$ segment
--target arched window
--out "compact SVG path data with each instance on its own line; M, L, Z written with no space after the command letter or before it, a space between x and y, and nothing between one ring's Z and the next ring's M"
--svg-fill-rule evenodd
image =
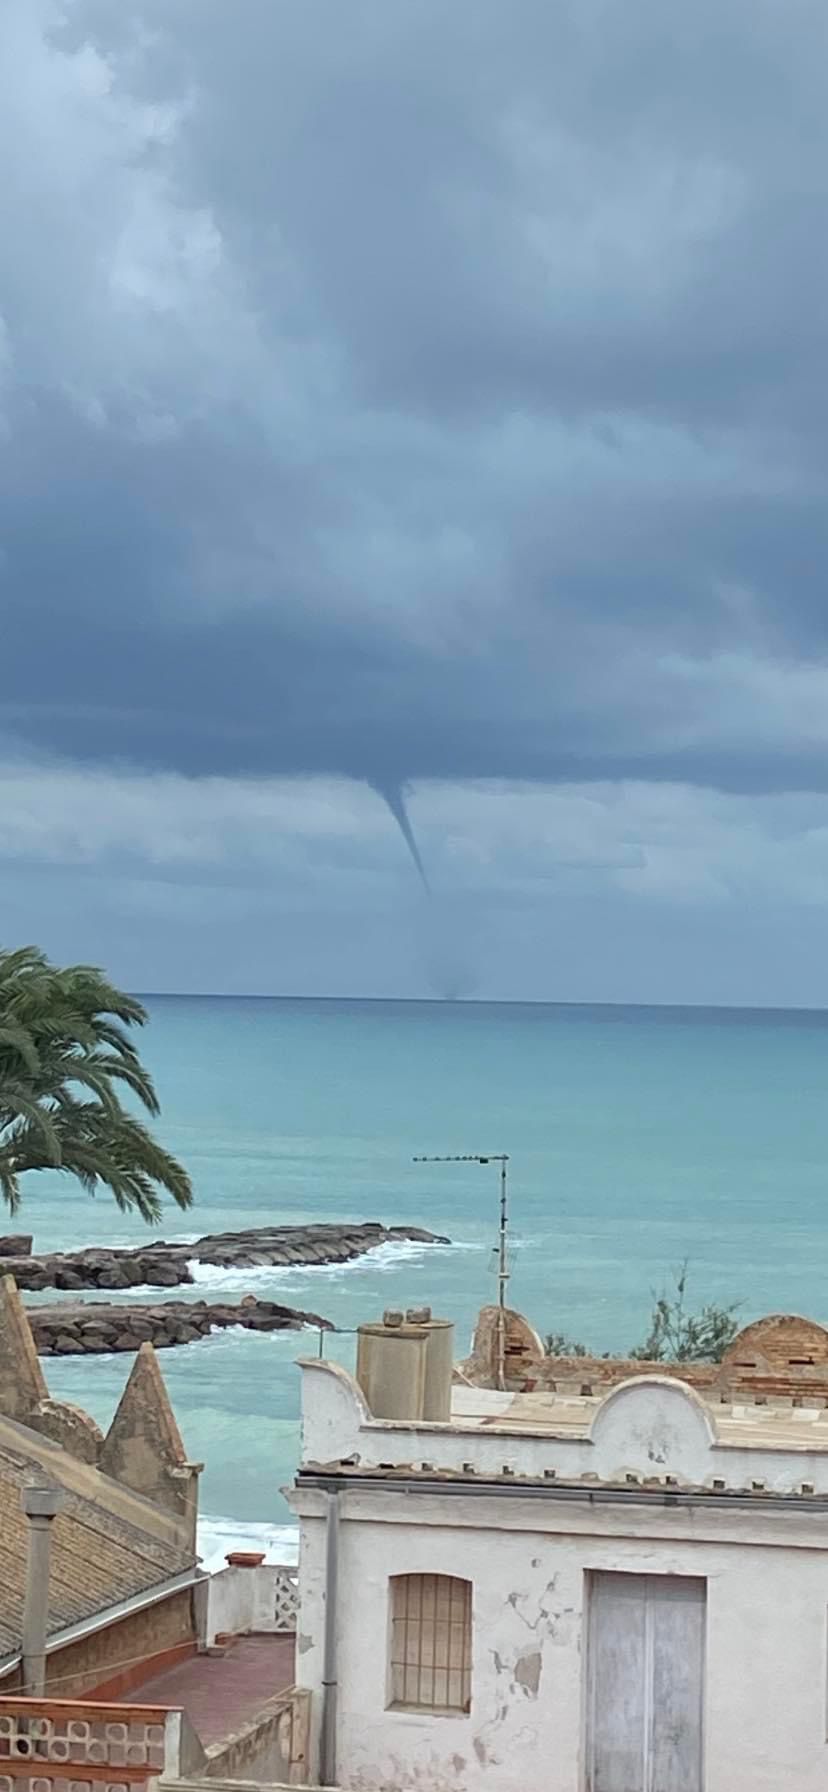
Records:
M472 1582L451 1576L432 1574L403 1574L390 1578L391 1603L389 1705L397 1708L422 1709L446 1713L470 1711L472 1640L471 1632Z

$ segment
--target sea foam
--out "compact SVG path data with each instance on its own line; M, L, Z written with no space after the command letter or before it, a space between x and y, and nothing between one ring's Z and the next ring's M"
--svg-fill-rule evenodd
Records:
M262 1552L268 1562L294 1564L298 1561L299 1535L297 1526L272 1524L264 1521L244 1521L205 1515L199 1519L197 1541L202 1568L209 1573L216 1573L225 1567L227 1554L236 1551Z
M337 1280L360 1273L370 1274L392 1272L407 1262L419 1262L436 1254L480 1247L475 1246L427 1244L411 1240L389 1240L357 1257L339 1262L324 1264L298 1264L243 1267L206 1264L192 1258L188 1264L194 1283L205 1289L251 1291L256 1288L289 1286L307 1278Z

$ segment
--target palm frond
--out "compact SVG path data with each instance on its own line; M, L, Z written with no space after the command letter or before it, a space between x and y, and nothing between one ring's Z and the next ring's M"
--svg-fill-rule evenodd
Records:
M0 1063L3 1056L10 1053L22 1060L24 1066L32 1076L37 1076L40 1068L40 1058L34 1039L29 1029L12 1018L0 1020Z
M90 1194L105 1186L121 1209L138 1211L148 1222L159 1219L164 1192L183 1208L192 1201L192 1187L185 1169L122 1104L121 1091L128 1090L153 1117L160 1109L152 1078L127 1031L146 1022L146 1012L138 999L119 990L95 966L54 967L37 947L27 947L0 953L0 1198L13 1208L19 1201L19 1177L28 1171L51 1166L73 1176Z
M113 1055L98 1054L86 1062L93 1064L96 1071L110 1080L122 1081L137 1095L148 1112L156 1117L160 1112L160 1106L150 1074L138 1060L123 1060Z
M28 1096L26 1092L17 1086L5 1084L0 1095L7 1130L4 1142L7 1146L10 1138L14 1145L20 1137L28 1135L36 1142L36 1147L42 1154L43 1167L59 1167L61 1162L61 1145L58 1129L49 1109Z

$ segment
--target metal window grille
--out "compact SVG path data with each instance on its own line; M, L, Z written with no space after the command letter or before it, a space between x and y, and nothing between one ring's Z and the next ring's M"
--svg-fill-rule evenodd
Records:
M390 1703L395 1706L442 1711L469 1712L471 1705L471 1601L472 1589L470 1581L449 1576L431 1574L416 1574L391 1577Z

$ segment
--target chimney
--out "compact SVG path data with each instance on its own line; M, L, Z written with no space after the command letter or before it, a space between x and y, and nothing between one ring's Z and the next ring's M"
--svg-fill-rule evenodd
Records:
M63 1502L63 1493L53 1486L24 1486L21 1493L22 1508L29 1522L29 1533L22 1641L23 1694L29 1697L43 1697L45 1686L46 1646L48 1622L52 1523Z
M356 1378L372 1415L377 1419L418 1421L423 1417L428 1333L424 1327L406 1323L402 1312L386 1310L381 1323L362 1324L358 1329Z
M408 1308L406 1319L407 1325L425 1329L427 1336L424 1395L422 1416L425 1421L449 1423L451 1416L451 1395L454 1361L454 1324L449 1320L433 1317L429 1306Z

